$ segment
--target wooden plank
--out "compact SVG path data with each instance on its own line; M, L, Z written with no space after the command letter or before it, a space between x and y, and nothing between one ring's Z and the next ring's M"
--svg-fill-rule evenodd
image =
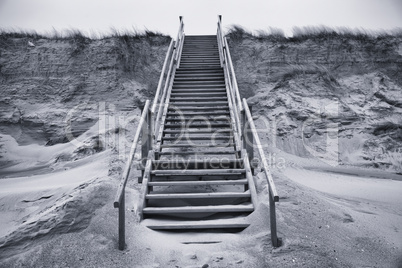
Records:
M246 173L245 169L200 169L198 170L155 170L151 171L152 176L153 175L173 175L177 176L194 175L200 176L217 175L239 174L244 174Z
M244 198L251 197L251 195L249 191L245 191L247 192L224 192L202 193L176 193L170 194L171 193L158 194L150 193L145 197L149 200L156 199L196 199L217 198Z
M171 96L176 98L177 97L211 97L215 97L222 96L226 97L226 93L225 92L209 93L202 93L194 92L191 92L187 93L172 93Z
M199 134L213 134L217 135L223 133L231 133L232 131L232 129L217 129L219 130L213 129L205 129L201 130L184 128L180 130L166 130L165 129L164 134L181 134L186 135Z
M219 150L221 151L183 151L165 152L160 152L158 153L162 156L163 155L229 155L238 153L238 151L233 150L227 151L223 151Z
M156 160L152 162L153 168L154 170L159 169L157 170L163 169L161 170L172 169L206 169L229 168L243 168L243 159L220 159L216 158L214 159L209 159L197 160L193 159L171 160Z
M192 128L227 128L231 126L231 124L225 123L194 123L188 124L188 122L184 122L184 124L179 123L173 124L172 123L166 124L164 125L165 129L179 128L183 128L187 129Z
M160 148L168 148L187 147L193 148L204 147L217 148L224 147L233 147L234 145L233 143L229 143L211 144L205 144L199 143L199 144L181 143L178 143L174 144L162 144Z
M149 151L148 158L147 160L143 178L142 181L142 188L139 201L137 210L139 214L140 219L143 219L143 211L146 206L146 196L149 192L149 185L148 185L151 176L152 162L154 159L154 153L153 151Z
M240 179L238 180L221 180L201 181L171 181L155 182L153 181L148 183L149 186L196 186L217 185L244 185L248 183L247 179Z
M176 224L154 225L145 225L149 228L153 230L177 230L198 229L243 229L247 228L251 224L247 223L224 223L220 224L214 223L209 223L197 221L194 221L190 223L184 222L176 223ZM184 242L184 244L202 244L206 243L209 244L214 243L218 243L216 242Z
M279 197L272 177L271 173L270 173L268 164L264 154L260 140L250 111L248 108L247 100L243 97L243 106L245 110L247 117L247 119L252 131L258 152L262 161L263 166L263 170L265 174L269 185L269 189L272 195L274 203L279 201Z
M237 180L244 179L245 175L243 174L237 173L239 174L232 174L224 175L220 174L212 175L202 175L204 176L196 175L182 175L184 176L168 175L164 176L160 175L152 175L152 179L154 182L171 181L171 182L176 181L203 181L224 180Z
M194 206L172 207L150 207L144 208L143 214L160 214L181 213L202 213L207 212L211 213L226 212L252 212L253 208L252 204L248 205L240 204L242 205L229 205L207 206Z
M186 111L208 111L225 110L229 110L229 106L225 106L207 107L199 107L185 106L175 107L169 106L169 111L173 110Z
M257 209L258 203L256 188L251 170L250 164L249 161L247 154L247 152L244 148L242 151L242 157L244 161L244 167L246 171L246 177L248 181L249 189L249 190L251 193L251 198L254 209Z
M173 102L205 102L206 100L211 101L223 101L228 99L225 97L220 97L206 96L204 97L172 97L171 100Z
M186 136L182 135L184 136L174 137L163 137L163 141L176 141L180 140L181 141L202 141L219 140L223 140L232 141L234 137L230 136L225 136L209 137L201 136L203 137L193 136Z
M169 116L201 116L217 116L215 115L221 116L226 115L230 115L230 114L229 110L225 111L218 111L200 112L182 112L168 111L170 112L166 115Z
M174 54L173 53L174 40L172 39L170 44L168 50L167 54L166 54L162 70L160 76L158 84L157 89L151 110L154 113L156 109L157 103L158 102L164 76L168 61L169 57ZM168 77L168 75L166 79L170 78Z
M148 99L145 103L144 109L141 116L137 129L132 145L130 151L128 160L126 163L125 168L122 175L122 179L119 186L114 203L114 208L118 208L125 192L125 188L131 168L134 157L137 147L142 128L145 123L145 118L147 115L149 109L150 103Z

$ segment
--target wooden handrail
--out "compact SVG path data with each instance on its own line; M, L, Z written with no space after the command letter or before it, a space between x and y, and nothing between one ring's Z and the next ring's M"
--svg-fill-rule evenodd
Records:
M155 129L154 134L155 138L158 132L159 132L160 124L160 119L162 115L162 112L165 101L167 90L171 80L172 72L174 66L175 60L175 53L177 53L177 51L176 47L174 47L171 58L168 70L167 78L165 82L165 86L164 87L162 96L160 102L157 115L155 119Z
M225 48L227 55L228 63L232 76L232 80L234 87L236 98L239 106L239 110L243 110L241 99L238 87L236 76L233 65L229 48L226 37L224 38L225 44Z
M162 87L162 83L164 79L165 72L168 60L170 58L174 44L174 40L172 38L166 55L165 58L162 70L160 76L157 88L154 99L153 104L151 110L154 113L156 109L157 104L158 104L160 92ZM166 77L166 79L169 79L169 77Z
M275 203L279 201L279 197L271 174L268 165L251 113L250 109L245 98L241 99L233 64L228 44L227 39L223 34L222 27L222 16L218 15L217 34L219 51L221 56L221 64L224 70L229 100L229 105L231 110L231 114L234 114L236 127L238 130L237 136L243 141L240 147L246 168L249 170L254 170L250 163L254 156L254 143L255 143L262 165L262 169L265 175L268 184L269 200L270 225L271 233L271 240L274 247L277 247L281 245L281 240L277 237L276 220L276 212ZM252 182L251 173L247 173L249 174L248 180ZM240 118L240 113L242 117L242 124Z
M129 158L126 164L124 171L123 170L122 180L119 186L116 197L114 203L114 207L117 208L120 206L121 201L124 194L124 190L127 183L129 173L131 169L132 164L137 147L139 139L141 133L146 120L144 119L147 115L150 103L150 102L151 101L147 100L144 107L140 120L131 148L129 155Z
M249 125L254 138L254 142L256 143L257 150L259 154L262 164L262 170L264 171L269 186L269 190L273 197L273 202L278 202L279 198L273 179L269 169L268 165L258 134L250 111L247 102L245 98L243 98L243 105L246 115L247 121Z

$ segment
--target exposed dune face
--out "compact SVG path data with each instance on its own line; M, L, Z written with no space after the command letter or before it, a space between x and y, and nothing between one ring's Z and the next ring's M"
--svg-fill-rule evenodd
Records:
M401 38L392 37L362 40L343 37L298 41L284 40L280 41L260 40L250 37L232 38L230 42L239 85L244 94L251 97L248 101L254 105L254 113L265 118L271 142L281 149L292 154L304 157L317 157L333 165L346 165L372 167L396 173L402 173L402 57L399 52Z
M265 179L259 175L255 177L259 202L258 209L251 215L252 225L241 233L174 233L156 232L146 228L140 223L136 213L141 186L136 179L141 173L134 168L127 186L127 250L122 252L117 250L117 212L112 205L114 196L138 122L141 107L147 98L152 99L169 42L168 38L159 36L143 38L109 38L102 40L76 39L59 40L45 39L30 40L36 47L28 47L28 38L0 36L0 226L0 267L129 267L302 267L397 267L402 264L401 208L398 204L402 201L401 173L402 163L402 69L401 40L395 37L386 37L363 42L355 38L298 40L259 40L253 37L231 38L229 43L241 92L253 106L253 111L280 196L277 208L278 232L284 243L281 248L272 248L269 238L268 198Z

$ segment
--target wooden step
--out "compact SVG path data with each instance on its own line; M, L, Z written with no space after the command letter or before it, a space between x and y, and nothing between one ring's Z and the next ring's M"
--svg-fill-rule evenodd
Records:
M206 122L214 121L212 122L221 121L230 122L230 117L224 116L214 116L216 117L210 116L200 116L202 115L195 117L189 117L171 118L166 118L166 121L169 122L183 122L181 123L196 122L200 121L202 122Z
M227 93L223 91L222 92L212 93L199 93L195 92L191 93L192 92L186 93L171 93L171 98L178 97L226 97L227 99Z
M172 169L177 169L181 168L192 169L208 169L231 168L243 168L243 159L207 159L199 160L194 159L190 160L184 159L180 160L177 159L173 160L152 160L152 169L155 170L163 169L161 170Z
M224 110L228 110L229 108L229 106L225 106L207 107L197 107L187 106L183 107L179 106L180 107L175 107L169 106L168 110L172 110L189 111L209 111ZM175 106L174 104L173 106Z
M203 229L242 229L247 228L250 224L246 218L242 217L241 218L225 219L208 220L186 221L158 219L146 219L141 222L149 228L155 230L170 230Z
M162 137L163 141L176 141L180 140L187 141L185 140L194 141L209 141L213 139L214 140L233 140L233 137L231 136L215 136L207 137L203 135L204 136L186 136L182 135L184 136L172 137Z
M228 205L206 206L194 206L172 207L147 207L143 209L143 214L160 214L183 213L201 213L205 212L212 213L216 213L223 212L227 213L232 212L252 212L254 209L252 204L246 204L248 205L241 204L239 205Z
M186 106L190 107L209 106L226 106L228 103L227 99L226 101L217 101L205 102L199 101L201 102L188 102L190 101L184 102L186 101L180 102L170 102L169 105L172 106Z
M175 89L179 90L188 89L186 90L203 89L213 89L220 90L225 89L225 85L224 83L220 84L216 83L217 84L199 84L189 85L185 84L185 85L178 84L174 84L172 89L175 90Z
M169 156L176 155L195 155L199 156L208 155L230 155L239 154L239 151L232 150L228 151L217 150L215 151L184 151L164 152L162 151L158 153L158 154L162 156L167 155L171 155Z
M152 170L151 173L153 175L159 175L164 176L168 175L181 176L185 176L189 175L194 176L210 176L208 175L222 176L234 174L245 174L246 170L244 169L202 169L198 170L197 169L193 170Z
M245 191L247 192L224 192L202 193L165 193L159 194L151 193L146 195L146 199L196 199L217 198L244 198L251 197L250 191Z
M230 112L228 111L218 111L200 112L180 112L180 113L173 111L169 111L167 115L168 116L173 116L177 117L182 116L193 116L191 117L200 116L221 116L230 115Z
M195 102L205 102L206 100L211 101L227 101L227 97L200 97L196 98L192 97L174 97L169 99L171 100L169 101L174 102L190 102L188 101Z
M159 147L162 148L179 148L183 147L190 148L197 148L201 147L210 148L218 148L233 147L234 145L233 143L229 143L211 144L206 144L198 143L200 144L179 143L174 144L170 143L171 144L163 144Z
M200 130L196 129L192 129L182 128L184 129L176 130L168 129L163 131L164 134L214 134L219 133L219 134L227 133L231 133L234 131L231 129L218 129L220 130L212 129L204 129Z
M183 128L185 127L186 129L191 128L220 128L224 127L227 128L231 126L231 124L229 123L202 123L192 122L192 124L189 124L185 122L184 124L177 123L175 124L166 124L163 126L167 129L168 128Z
M248 184L248 183L247 179L239 179L237 180L208 180L200 181L202 180L192 181L163 181L157 182L151 181L153 182L148 182L148 185L157 187L158 186L196 186L217 185L244 185Z
M192 93L196 94L197 93L226 93L226 88L222 87L223 88L215 88L201 89L172 89L172 94L179 93L186 93L184 94Z

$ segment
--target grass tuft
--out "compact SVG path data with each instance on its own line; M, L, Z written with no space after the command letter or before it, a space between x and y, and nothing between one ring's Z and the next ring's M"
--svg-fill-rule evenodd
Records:
M304 77L307 75L316 75L320 76L327 85L331 87L336 87L340 85L337 80L332 74L326 67L322 65L312 64L305 65L299 64L291 64L279 70L272 75L272 80L277 81L281 84L286 81L290 79L300 77Z

